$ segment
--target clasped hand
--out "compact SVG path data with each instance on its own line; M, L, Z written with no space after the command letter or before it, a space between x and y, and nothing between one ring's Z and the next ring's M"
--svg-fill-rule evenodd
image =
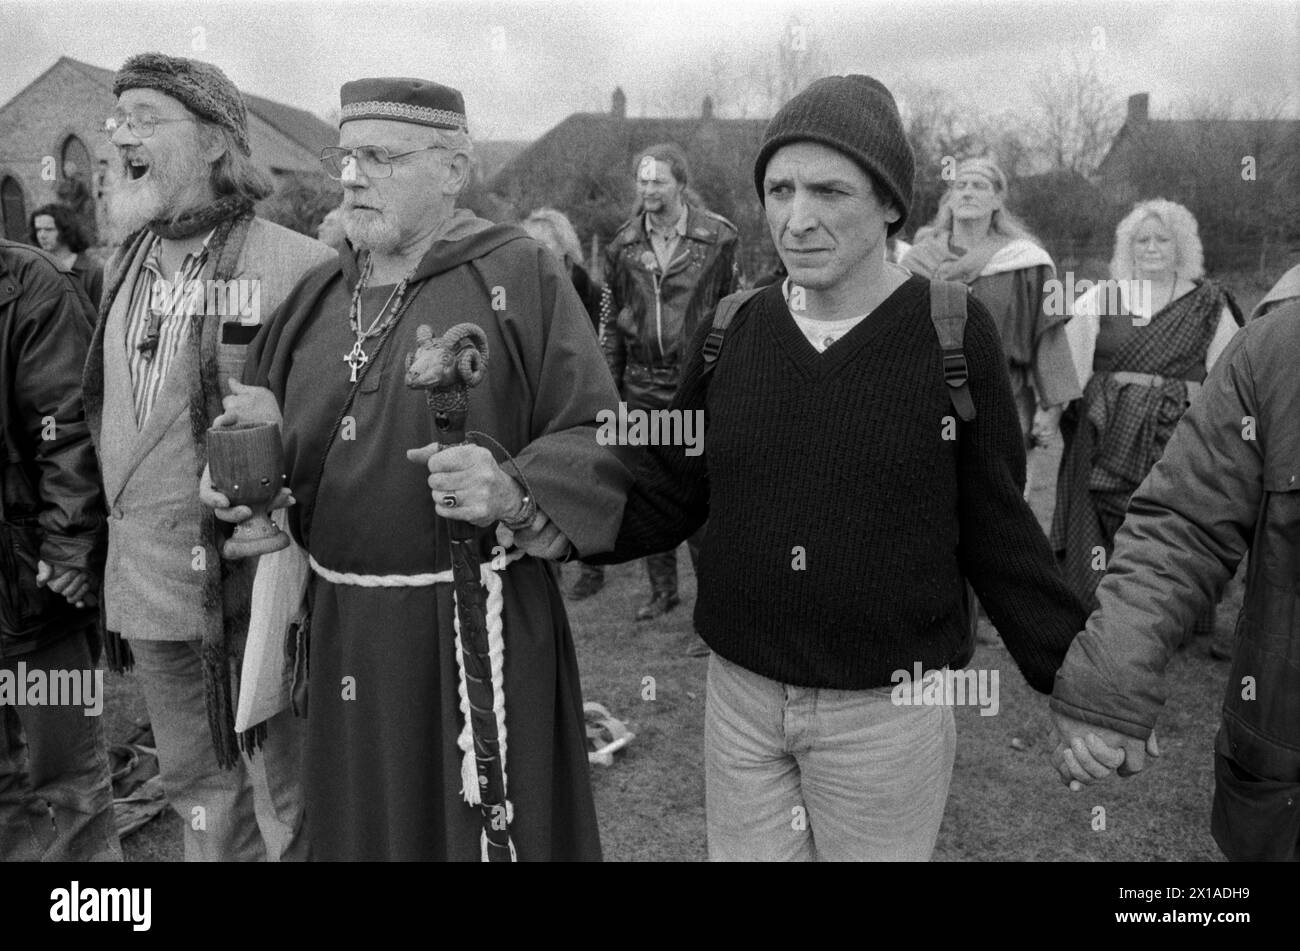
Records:
M38 587L44 586L54 593L62 595L68 603L78 608L93 606L98 603L94 590L96 580L87 572L82 570L52 566L42 560L38 560L36 583Z
M1049 447L1059 433L1059 424L1064 406L1057 405L1042 409L1036 410L1032 423L1031 436L1034 445L1040 447Z
M1051 738L1056 743L1050 759L1062 782L1074 791L1108 776L1113 769L1123 778L1141 772L1146 766L1146 756L1157 758L1160 754L1154 730L1145 741L1107 729L1095 726L1052 712L1053 726Z

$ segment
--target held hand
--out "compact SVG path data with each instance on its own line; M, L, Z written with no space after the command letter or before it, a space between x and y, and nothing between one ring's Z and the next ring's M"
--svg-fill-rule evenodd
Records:
M526 529L512 531L501 523L497 523L496 534L498 542L506 548L517 547L530 556L554 561L564 559L572 546L568 539L540 510L531 525Z
M1151 734L1145 741L1063 716L1052 712L1053 724L1052 739L1057 742L1050 758L1063 783L1075 792L1101 778L1105 778L1114 768L1123 778L1144 770L1148 755L1154 758L1160 755L1155 733Z
M205 505L214 510L213 515L221 521L238 525L252 517L252 509L247 506L231 506L228 498L213 487L209 467L205 466L199 485L199 499ZM296 503L288 487L284 487L269 508L271 510L288 507Z
M406 455L410 461L427 466L429 473L428 482L437 513L444 518L465 521L480 527L486 527L503 518L517 513L523 503L523 491L515 480L503 471L487 448L468 444L452 446L440 451L437 442L420 448L408 450Z
M44 561L38 561L37 586L46 586L53 592L61 595L71 604L79 608L92 606L98 603L94 593L94 578L87 572L77 569L53 568Z
M267 388L245 385L232 378L229 382L231 393L223 398L223 413L213 420L213 428L228 428L243 423L282 423L282 417L278 403L273 393Z
M1031 435L1035 445L1041 447L1048 446L1055 438L1059 431L1059 423L1063 408L1060 404L1044 409L1038 409L1035 414L1031 431Z

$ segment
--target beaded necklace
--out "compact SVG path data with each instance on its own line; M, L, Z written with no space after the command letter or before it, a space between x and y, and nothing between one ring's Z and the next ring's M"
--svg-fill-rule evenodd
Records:
M357 373L371 360L362 346L366 340L383 332L398 314L408 285L415 272L415 267L403 277L364 333L361 329L361 295L369 280L373 267L373 258L368 254L362 273L353 291L349 314L349 324L356 337L353 348L341 358L348 364L351 370L350 383L357 383Z

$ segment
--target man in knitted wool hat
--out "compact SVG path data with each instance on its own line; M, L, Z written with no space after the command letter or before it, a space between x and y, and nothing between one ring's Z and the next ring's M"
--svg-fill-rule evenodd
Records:
M83 378L87 420L100 457L109 513L109 549L104 584L107 658L115 670L133 666L141 682L157 742L161 774L169 800L184 821L186 860L252 860L305 857L297 779L298 724L286 713L240 739L234 734L234 676L249 621L251 562L222 562L217 521L198 501L196 479L206 460L205 433L239 379L249 342L299 277L334 254L325 245L253 216L253 204L272 190L264 175L251 164L245 105L236 86L213 64L147 52L130 58L114 78L115 110L105 125L118 156L108 204L112 226L126 237L106 269L105 291ZM264 738L260 757L243 755ZM269 789L265 808L253 808Z
M754 181L789 279L749 295L719 342L707 321L698 330L673 410L709 412L702 455L665 445L643 449L614 552L607 560L625 560L678 545L707 519L695 623L711 650L705 727L706 799L709 855L720 860L928 859L936 842L954 761L953 674L972 657L963 579L969 579L1029 684L1045 694L1085 613L1062 581L1037 520L1023 500L1025 453L997 333L984 306L970 299L964 344L975 417L957 424L930 307L931 284L886 261L886 243L908 217L915 165L893 97L877 80L857 75L821 78L785 105L770 122L755 164ZM996 671L976 672L994 691L978 703L996 713ZM706 373L706 353L716 353L716 369Z

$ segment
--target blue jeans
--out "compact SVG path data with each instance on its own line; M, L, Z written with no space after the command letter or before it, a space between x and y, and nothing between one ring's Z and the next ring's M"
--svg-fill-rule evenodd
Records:
M925 861L931 857L943 815L955 757L955 719L948 706L894 706L889 687L858 691L793 687L768 679L715 655L709 661L705 725L706 801L709 858L714 861Z
M109 762L101 715L87 716L83 705L0 706L0 861L122 861L122 854L115 824ZM20 661L28 674L37 669L48 671L85 671L94 669L85 635L77 632L18 657L0 660L0 669L16 672Z
M218 766L212 747L207 717L199 641L130 640L135 660L135 672L142 686L157 745L160 774L168 800L184 823L185 861L294 861L308 859L306 838L303 834L300 757L305 726L287 710L267 721L267 740L254 757L243 756L237 766L225 771Z

